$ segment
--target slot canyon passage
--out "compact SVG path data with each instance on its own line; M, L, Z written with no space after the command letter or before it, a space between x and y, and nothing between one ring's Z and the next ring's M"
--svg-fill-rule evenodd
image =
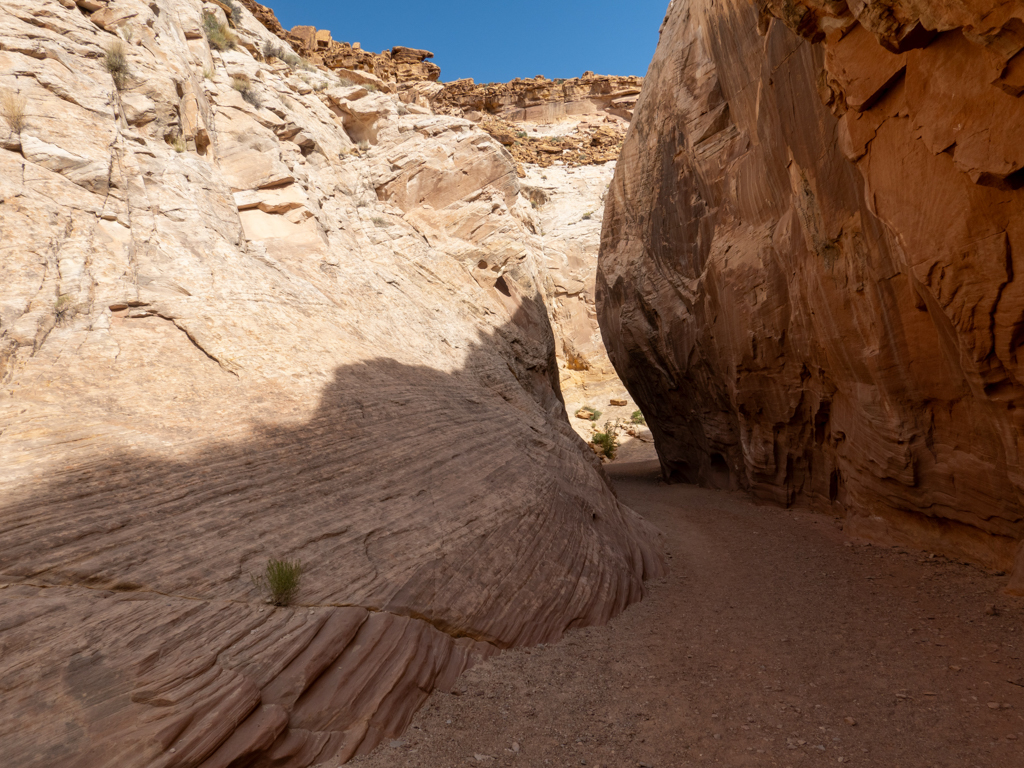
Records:
M1015 255L1024 252L1024 4L994 0L851 2L824 0L673 0L646 78L586 73L573 80L443 81L429 51L399 47L375 54L309 25L283 29L272 10L249 0L0 0L0 765L4 768L234 768L528 766L1024 766L1024 527L1017 363L1024 309ZM301 561L301 585L290 605L272 606L252 578L273 558Z

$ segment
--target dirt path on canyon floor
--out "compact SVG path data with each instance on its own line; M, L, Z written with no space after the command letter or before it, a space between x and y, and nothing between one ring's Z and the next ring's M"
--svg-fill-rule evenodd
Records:
M510 651L464 674L453 694L434 693L403 737L354 762L361 768L445 768L463 766L676 768L707 765L804 767L843 764L897 768L1024 768L1024 603L1000 594L1005 579L972 567L914 551L847 544L839 521L825 515L753 505L744 495L660 483L656 462L623 459L608 466L622 500L662 529L671 558L669 576L650 585L649 596L605 626L572 631L560 644Z

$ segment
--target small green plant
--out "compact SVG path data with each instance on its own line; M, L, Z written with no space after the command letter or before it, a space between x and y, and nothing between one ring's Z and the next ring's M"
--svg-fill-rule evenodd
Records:
M20 135L26 124L26 118L25 111L27 102L24 97L8 89L1 89L0 94L0 114L8 124L12 133Z
M592 442L601 448L605 456L610 460L614 459L617 451L618 444L615 430L611 422L605 422L605 432L598 432L593 435Z
M54 313L55 321L58 326L64 326L71 322L71 321L78 312L78 308L69 294L62 294L56 301L54 307Z
M179 134L171 136L166 139L167 143L178 153L186 152L187 146L185 139Z
M233 32L224 24L219 21L216 15L208 11L204 11L202 19L202 25L208 41L211 47L219 51L231 50L237 42L237 38Z
M204 79L208 80L212 80L214 76L214 71L208 67L204 67L202 72Z
M381 228L385 228L390 226L390 222L386 219L378 216L375 216L370 219L376 226Z
M515 133L516 137L521 139L526 138L527 138L528 135L526 131L519 131Z
M589 405L587 405L582 409L591 412L590 420L596 422L602 413L599 409Z
M631 416L631 423L637 424L646 425L646 420L643 414L640 410L635 410Z
M127 84L129 76L129 68L125 45L122 40L116 39L104 51L104 66L111 75L117 89L122 90Z
M231 84L234 89L240 93L243 99L257 109L262 108L262 102L258 93L254 90L251 80L245 75L233 76Z
M590 211L585 213L584 213L582 217L582 220L588 220L592 218L594 211Z
M251 576L254 585L267 599L272 604L278 606L285 606L292 602L299 588L302 569L299 559L294 561L271 559L267 563L264 573Z

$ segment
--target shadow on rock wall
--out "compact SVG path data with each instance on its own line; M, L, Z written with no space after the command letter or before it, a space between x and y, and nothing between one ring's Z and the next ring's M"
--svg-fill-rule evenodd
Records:
M483 335L462 369L450 373L379 358L338 368L312 417L297 426L259 425L247 440L174 447L188 458L159 458L116 449L94 461L56 467L44 487L9 494L0 515L0 643L5 650L0 665L0 748L7 765L42 767L64 762L85 766L302 766L350 757L401 731L433 687L449 687L466 665L503 647L557 640L569 627L603 622L643 595L643 579L662 572L662 558L654 529L617 502L596 462L567 424L549 359L525 366L513 351L524 335L515 321L492 338ZM295 605L283 609L265 605L251 579L271 557L299 558L305 571Z

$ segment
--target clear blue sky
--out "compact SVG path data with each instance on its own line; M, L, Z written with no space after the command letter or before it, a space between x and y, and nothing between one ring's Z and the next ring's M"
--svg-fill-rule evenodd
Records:
M330 30L335 40L361 43L363 48L377 52L396 45L433 50L443 82L471 76L478 82L498 82L540 74L552 79L577 77L589 69L599 74L644 75L655 50L660 25L670 0L592 0L586 3L561 0L526 0L499 2L484 0L393 0L389 2L337 0L259 0L273 9L286 30L302 23Z

